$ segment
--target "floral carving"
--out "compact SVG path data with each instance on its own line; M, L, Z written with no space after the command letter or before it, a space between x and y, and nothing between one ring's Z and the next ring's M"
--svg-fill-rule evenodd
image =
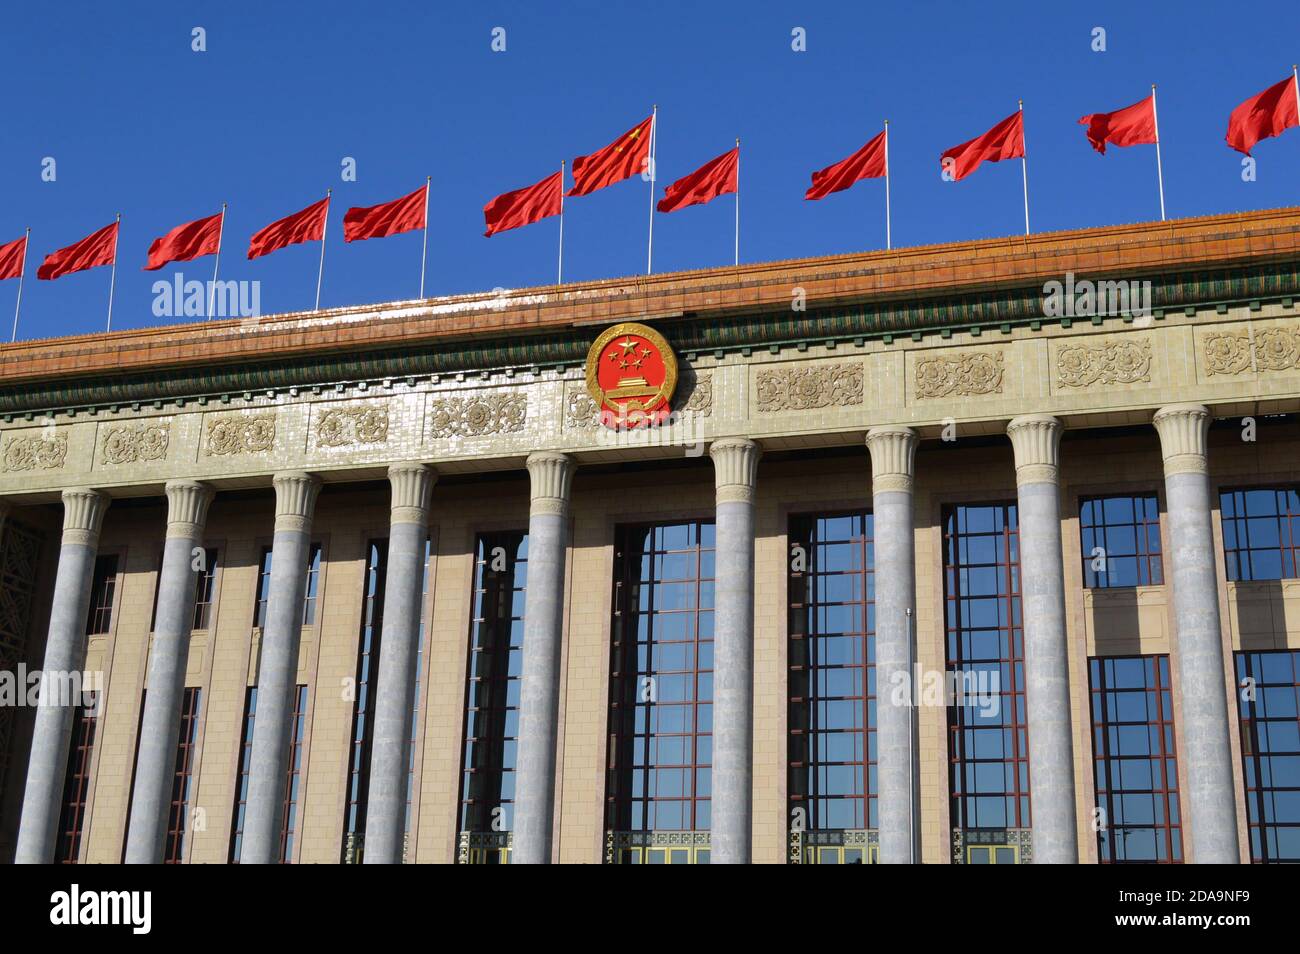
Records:
M103 459L108 463L116 465L141 461L165 460L170 442L170 422L163 423L133 424L109 427L103 442Z
M1251 352L1249 339L1246 333L1212 333L1205 336L1203 344L1208 374L1237 374L1250 369L1251 363Z
M999 351L970 352L957 357L934 356L918 360L915 367L915 391L918 398L933 398L954 395L974 395L1001 393L1003 380L1003 353Z
M859 361L821 366L805 367L774 368L758 371L757 382L758 411L763 412L811 409L860 405L863 400L863 366Z
M434 438L467 437L519 432L523 429L526 417L527 399L523 393L497 393L492 395L448 398L433 401L430 408L431 430L430 436Z
M317 425L317 445L323 447L337 447L386 442L389 428L389 411L386 403L374 406L363 406L329 409L322 414Z
M702 374L694 378L690 396L681 409L684 414L688 412L703 417L711 416L713 399L712 380L712 374Z
M564 425L566 429L588 430L600 426L600 408L584 387L568 391L565 398ZM713 396L711 374L694 375L688 371L682 377L682 383L690 383L690 393L684 405L674 411L681 415L689 414L694 417L711 417Z
M1095 345L1062 346L1057 353L1058 382L1063 386L1079 388L1095 385L1131 384L1141 381L1149 381L1152 357L1150 341L1119 341Z
M211 456L224 456L268 451L274 446L276 432L276 420L274 414L252 416L235 415L210 419L208 423L206 453Z
M25 471L39 468L47 470L61 469L65 465L68 448L68 439L66 434L57 434L49 438L39 437L25 437L13 438L5 444L3 457L6 471Z
M1254 353L1257 369L1262 370L1287 370L1300 366L1300 336L1295 329L1291 329L1275 327L1256 332L1254 342Z
M1255 331L1253 341L1247 331L1206 334L1203 344L1207 373L1211 375L1235 375L1252 370L1263 371L1283 371L1300 368L1300 328L1273 327Z

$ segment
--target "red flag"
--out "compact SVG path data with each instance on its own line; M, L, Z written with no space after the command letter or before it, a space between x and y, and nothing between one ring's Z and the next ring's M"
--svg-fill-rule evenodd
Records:
M27 246L27 239L25 235L24 237L0 246L0 280L20 278L25 261Z
M887 174L886 151L886 131L881 132L852 155L822 170L812 173L812 184L805 194L805 200L818 200L830 194L847 189L861 179L883 177Z
M994 162L1014 158L1025 157L1023 130L1023 112L1017 111L1001 121L981 136L946 150L941 156L941 167L946 171L951 171L954 180L959 180L974 171L984 161Z
M178 226L162 237L155 239L149 249L147 263L143 270L156 270L173 261L188 261L201 256L218 253L223 213L218 214Z
M650 153L650 143L654 116L652 115L609 145L592 154L576 157L573 161L574 187L566 194L570 196L581 196L629 178L642 172Z
M1104 155L1107 142L1122 147L1143 144L1155 144L1157 140L1155 103L1153 95L1130 106L1113 112L1091 114L1083 117L1077 122L1088 127L1086 133L1088 140L1096 151Z
M1297 101L1296 79L1294 75L1272 86L1243 102L1230 114L1228 129L1225 138L1230 147L1249 156L1252 148L1260 140L1280 135L1285 129L1300 125L1300 105Z
M247 258L251 260L294 244L323 240L328 214L330 200L329 196L301 210L274 222L255 233L251 238Z
M75 272L103 265L113 265L115 260L118 232L118 223L114 222L74 244L49 254L38 269L37 279L50 280Z
M348 208L344 218L344 237L346 242L382 237L425 228L426 224L427 185L399 199L366 208L358 207Z
M713 159L692 173L676 181L666 188L664 197L657 205L658 212L667 213L693 205L706 203L720 195L737 192L739 146L733 149Z
M535 184L497 196L484 206L484 213L487 230L484 234L489 237L497 233L534 223L544 218L561 214L563 186L562 173L558 171Z

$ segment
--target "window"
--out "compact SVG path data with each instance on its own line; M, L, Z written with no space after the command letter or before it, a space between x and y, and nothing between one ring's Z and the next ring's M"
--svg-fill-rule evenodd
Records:
M293 845L296 829L297 808L307 704L307 686L299 684L296 688L295 706L291 736L291 743L284 809L280 859L281 863L291 863ZM243 734L241 740L240 767L232 822L229 855L229 863L239 863L249 783L253 733L257 700L257 686L247 688Z
M86 692L83 703L75 708L60 820L55 860L64 864L74 864L78 862L83 823L91 775L91 766L97 723L97 695L93 692Z
M178 741L166 847L163 864L178 864L183 861L188 827L188 813L193 767L193 758L197 737L202 689L194 687L186 687L183 693L180 731Z
M1080 526L1084 584L1087 588L1112 588L1163 584L1158 502L1156 494L1118 495L1080 499Z
M370 756L373 731L373 696L378 670L383 611L384 590L387 568L387 538L368 541L367 552L366 587L361 623L354 691L354 699L343 852L345 861L360 861L359 837L364 835L369 785Z
M321 555L321 543L313 543L310 550L307 571L307 585L304 597L303 626L315 625L317 592ZM269 598L272 560L272 547L263 547L262 551L257 603L255 609L254 628L262 628L265 624L267 607Z
M204 558L196 579L195 607L192 629L203 630L209 628L218 556L217 548L208 548L203 551ZM163 555L160 551L150 627L151 633L156 629L158 601L159 601Z
M477 539L473 615L470 627L459 822L463 859L473 863L502 863L508 856L507 845L499 833L513 830L512 809L515 779L527 572L528 538L524 530L480 534Z
M1300 717L1298 707L1300 692L1300 650L1264 652L1240 652L1236 654L1242 755L1252 862L1259 863L1300 862Z
M948 678L987 692L986 705L962 704L970 698L949 705L951 822L958 831L1024 829L1030 828L1029 766L1024 701L1023 638L1016 505L1008 504L945 506L943 516L945 559L945 619ZM984 861L999 862L995 852Z
M1095 778L1099 814L1097 835L1101 863L1176 863L1182 861L1181 823L1168 655L1129 657L1102 657L1089 659Z
M706 831L710 826L714 576L714 524L708 521L664 525L619 527L616 540L616 568L612 633L606 829L613 832Z
M111 632L112 616L118 569L118 556L114 554L97 556L94 567L87 625L87 635L105 634Z
M876 716L873 522L870 513L793 518L790 528L788 729L789 807L792 819L800 812L806 831L857 830L876 827ZM839 848L820 847L810 858L845 863L863 860L861 847L842 860Z
M1297 578L1297 553L1300 548L1300 492L1295 488L1276 488L1223 490L1220 499L1227 579L1233 581L1276 580Z

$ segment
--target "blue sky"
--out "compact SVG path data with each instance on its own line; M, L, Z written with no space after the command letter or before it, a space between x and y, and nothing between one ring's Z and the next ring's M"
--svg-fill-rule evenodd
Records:
M988 165L958 184L940 181L939 152L985 130L1025 100L1031 216L1034 232L1158 219L1153 146L1092 152L1077 118L1132 104L1158 82L1166 196L1170 218L1299 204L1300 129L1258 144L1256 182L1242 182L1240 157L1222 142L1228 114L1237 103L1285 76L1300 53L1300 4L1267 0L1246 6L1195 0L1175 3L719 2L463 2L169 3L165 2L14 4L5 11L0 56L11 82L0 144L0 243L33 228L20 338L45 337L103 329L109 279L106 267L44 283L33 278L42 257L123 215L113 327L151 326L152 282L175 271L141 272L151 239L229 203L221 277L260 280L264 314L311 306L319 246L298 246L250 263L244 257L251 232L334 189L322 305L335 306L415 297L419 281L420 234L343 245L343 210L402 196L433 176L427 288L431 296L553 282L558 229L554 220L484 239L482 207L493 195L535 182L572 157L601 147L660 105L659 188L727 149L741 136L741 260L751 262L884 248L883 184L872 180L816 203L802 200L811 172L849 154L890 120L895 247L1014 234L1023 229L1019 162ZM565 278L571 281L638 274L645 263L649 187L635 179L565 204ZM655 219L655 271L720 266L731 262L734 205L728 197ZM212 258L177 266L187 278L210 279ZM17 281L0 282L0 316L12 314ZM342 158L356 159L357 182L340 181ZM194 26L206 29L207 52L190 50ZM42 159L57 160L57 181L41 182ZM506 29L506 52L491 51L493 27ZM1106 52L1092 51L1093 27L1106 30ZM795 27L806 29L806 52L790 49Z

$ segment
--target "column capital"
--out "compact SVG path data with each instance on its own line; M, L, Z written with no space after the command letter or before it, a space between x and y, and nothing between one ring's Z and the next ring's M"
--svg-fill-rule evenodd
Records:
M64 519L62 539L63 544L79 544L91 547L97 546L104 514L111 500L107 494L90 488L72 488L62 491L62 500L64 507Z
M194 480L171 480L164 486L168 504L168 519L166 533L166 538L196 538L202 535L209 506L214 496L214 490L208 485Z
M747 438L729 437L713 441L708 451L714 463L716 483L717 503L738 502L752 502L756 479L757 467L762 451L758 443Z
M285 472L274 475L273 480L276 496L275 530L303 532L310 528L314 507L322 483L318 476L304 472Z
M389 467L388 473L391 489L391 503L390 520L391 524L408 523L427 526L431 492L438 478L438 472L430 465L410 462L393 464Z
M892 491L911 493L913 488L915 451L918 443L916 432L911 428L903 426L882 426L869 429L865 440L869 453L872 469L872 493Z
M537 515L552 514L562 516L567 515L575 464L570 456L560 453L543 451L530 454L525 463L530 477L530 514Z
M1059 478L1059 449L1063 426L1060 420L1050 415L1032 414L1016 417L1008 424L1007 433L1012 443L1015 460L1017 484L1057 483Z
M1206 458L1209 428L1213 417L1206 406L1195 404L1176 404L1161 408L1153 416L1153 424L1159 434L1166 477L1183 473L1208 473Z

